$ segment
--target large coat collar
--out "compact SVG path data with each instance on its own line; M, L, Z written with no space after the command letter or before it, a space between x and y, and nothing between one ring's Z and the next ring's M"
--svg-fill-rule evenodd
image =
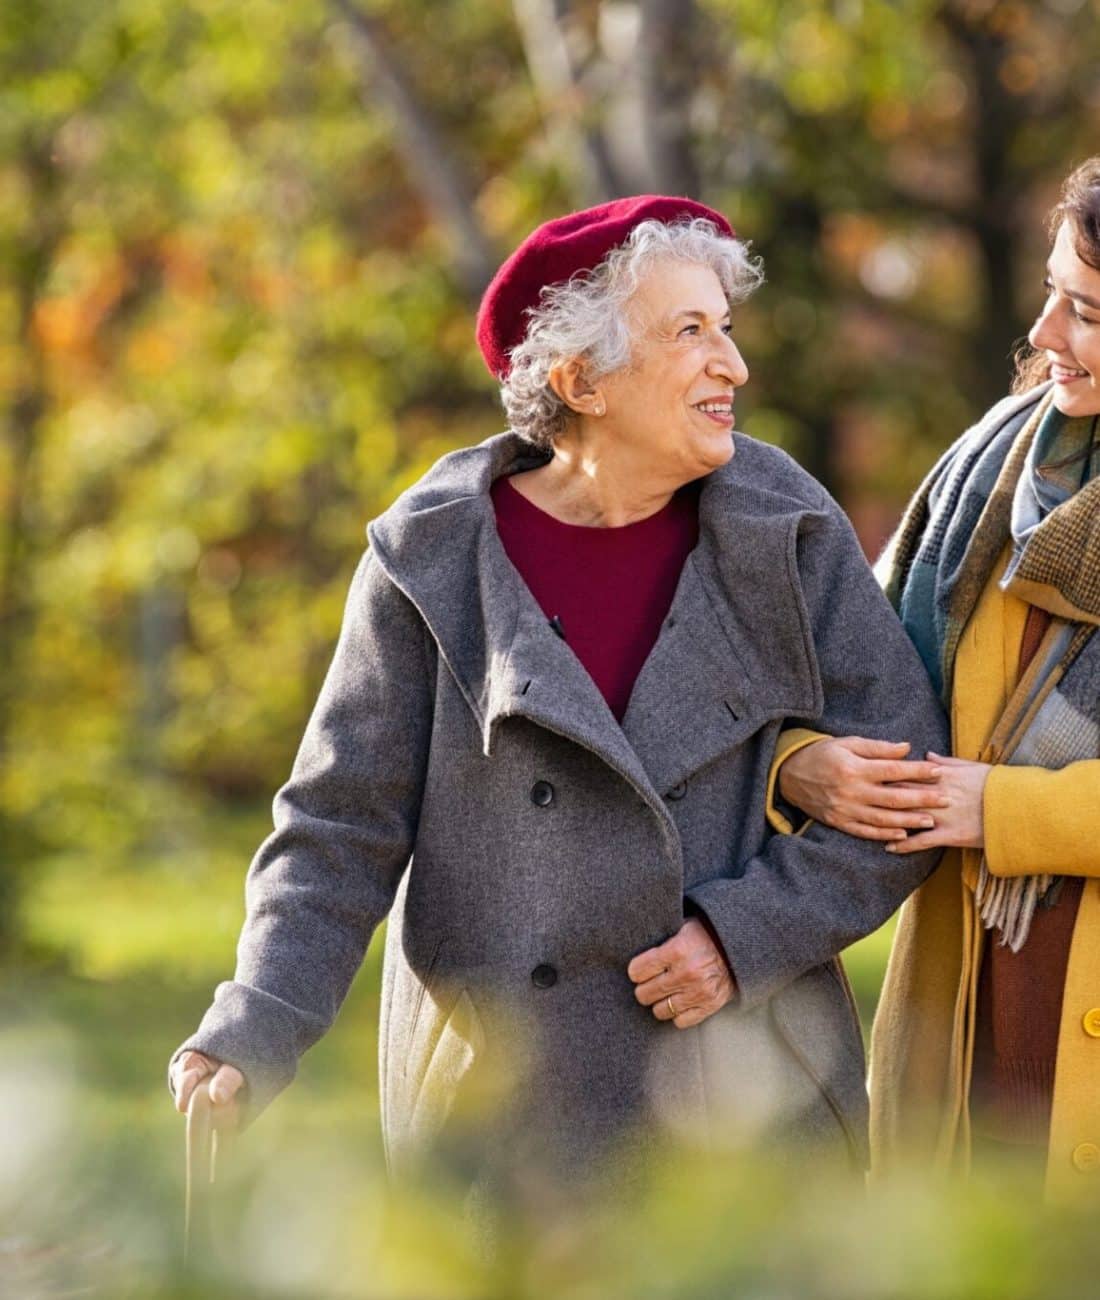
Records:
M544 457L507 432L445 457L367 528L372 549L383 570L419 610L478 723L487 756L501 719L519 715L577 742L610 763L648 801L660 807L661 795L776 716L815 717L823 705L809 621L797 578L796 539L800 520L821 507L821 490L780 452L737 434L734 460L705 479L700 496L700 542L687 560L661 635L639 674L621 727L572 651L554 632L499 542L489 489L495 477L536 466ZM817 493L792 491L792 481Z

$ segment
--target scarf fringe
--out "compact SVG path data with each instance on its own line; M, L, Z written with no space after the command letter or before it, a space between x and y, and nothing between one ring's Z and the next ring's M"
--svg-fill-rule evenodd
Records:
M976 902L984 928L998 931L1002 942L1014 952L1019 952L1027 938L1035 911L1057 878L1049 874L1015 877L996 877L990 873L983 856L975 893Z

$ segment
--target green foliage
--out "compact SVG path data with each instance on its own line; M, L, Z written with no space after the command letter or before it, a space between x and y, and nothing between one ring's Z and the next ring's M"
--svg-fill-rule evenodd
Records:
M589 49L582 79L564 100L535 86L512 5L496 0L466 6L457 25L439 0L363 5L384 44L373 65L345 8L334 2L106 0L88 10L50 0L6 8L0 29L0 263L13 273L0 297L0 395L12 417L4 449L14 543L0 731L0 804L30 835L57 846L116 848L216 799L269 797L283 776L323 675L366 521L440 452L495 431L502 418L473 344L470 289L455 272L456 241L423 185L404 121L386 98L378 57L397 68L469 191L473 220L499 256L541 218L579 201L576 136L547 125L577 115L592 127L629 120L629 7L577 6L570 40ZM934 453L1008 377L1003 354L1026 323L1026 307L990 325L983 266L987 202L1012 201L998 220L1033 267L1042 256L1041 213L1056 177L1088 144L1088 114L1060 115L1057 105L1083 102L1097 34L1073 8L868 0L741 5L705 0L689 114L707 196L724 205L766 258L770 283L737 322L754 377L741 404L747 429L787 445L840 492L873 548ZM978 97L989 75L1015 108L992 138ZM987 148L1000 148L1003 194L983 194L973 171ZM982 370L990 328L1002 359L993 376Z

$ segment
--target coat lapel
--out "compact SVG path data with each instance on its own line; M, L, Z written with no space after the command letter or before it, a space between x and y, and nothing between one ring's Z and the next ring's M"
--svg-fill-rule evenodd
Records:
M526 718L589 749L621 774L647 801L664 811L645 769L587 671L550 625L524 582L507 557L496 528L489 488L498 475L533 466L544 460L509 433L446 457L367 529L373 552L391 579L417 607L478 723L486 756L491 755L499 723L510 716Z
M685 565L661 634L636 681L622 728L659 791L666 792L777 717L811 717L820 710L820 691L800 593L791 582L789 558L799 514L783 516L746 498L730 467L711 476L700 495L700 541ZM761 613L760 591L773 593Z
M709 760L732 747L745 733L752 712L748 702L748 687L732 647L715 614L693 554L686 561L671 608L658 638L635 683L621 729L659 792L666 793Z
M506 717L522 716L589 749L612 767L652 804L661 801L643 761L630 743L593 680L567 644L551 628L539 607L516 574L515 582L522 585L520 613L507 662L495 676L490 692L489 707L484 723L484 752L491 753L495 730Z
M776 716L812 717L820 708L820 694L801 596L792 579L793 538L799 515L778 513L770 502L738 482L730 466L708 478L700 495L700 540L684 568L661 634L640 672L621 728L586 670L553 630L505 553L495 525L489 487L498 475L535 465L541 460L509 433L447 457L368 529L374 553L392 580L418 608L478 722L486 755L491 754L498 725L507 717L524 717L589 749L618 772L666 819L662 794L743 740ZM775 592L761 614L760 590Z

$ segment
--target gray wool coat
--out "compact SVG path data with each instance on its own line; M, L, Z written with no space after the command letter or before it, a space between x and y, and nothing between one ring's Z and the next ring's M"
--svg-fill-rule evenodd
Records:
M915 651L873 578L846 518L820 485L783 452L736 433L734 459L706 479L699 498L700 536L620 726L569 646L554 632L502 549L488 489L495 477L539 464L541 456L508 432L445 457L368 528L370 543L353 578L337 649L289 778L274 800L274 829L252 860L235 979L221 984L197 1032L182 1045L236 1065L247 1079L246 1123L293 1078L298 1058L329 1029L377 924L388 916L380 1039L382 1126L392 1168L440 1145L471 1097L492 1097L484 1151L565 1170L584 1167L619 1139L684 1134L711 1144L810 1140L863 1163L867 1102L860 1028L837 953L882 923L931 870L933 855L898 856L815 823L798 837L774 834L764 817L769 767L780 727L801 720L827 732L911 740L915 756L947 744L946 724ZM738 998L698 1027L680 1031L637 1003L626 969L631 957L676 933L691 910L705 912L736 975Z

